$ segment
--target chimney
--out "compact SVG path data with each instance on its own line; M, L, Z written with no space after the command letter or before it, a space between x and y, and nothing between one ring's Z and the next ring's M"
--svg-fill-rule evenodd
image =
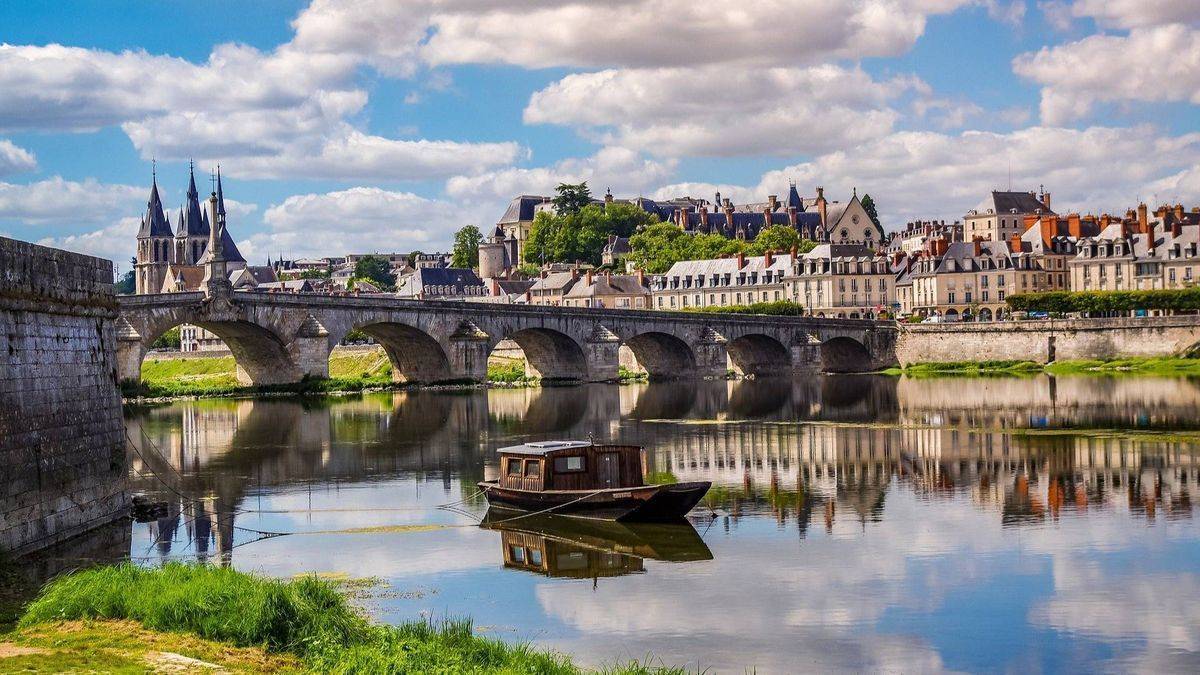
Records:
M789 225L794 229L796 229L798 225L798 212L797 207L793 206L789 206L787 210L788 216Z
M1100 226L1101 230L1106 229L1111 221L1111 216L1106 213L1101 215L1100 220Z
M769 195L768 197L769 207L770 211L774 211L777 206L777 195Z
M1182 222L1179 218L1172 221L1171 227L1172 237L1177 240L1181 235L1182 229Z
M1181 221L1184 217L1184 208L1182 204L1176 204L1174 208L1174 213L1176 221Z
M1141 203L1137 208L1137 215L1139 232L1144 233L1149 232L1148 219L1148 208L1145 203Z
M948 252L948 241L943 238L934 240L934 257L942 257Z
M822 229L824 229L827 225L826 221L827 217L827 203L824 197L823 191L823 187L819 186L816 188L817 196L816 203Z
M637 281L640 286L645 286L646 282L645 273L643 269L639 268L636 271L636 275Z
M613 203L613 196L610 189L606 191L604 199L605 205Z
M585 273L584 280L584 284L585 288L591 286L593 282L593 271L589 268Z
M974 257L979 257L982 253L981 241L977 237L973 242L973 253Z
M764 208L763 215L764 213L764 218L762 228L764 229L773 226L772 208Z
M1013 234L1010 239L1010 252L1015 253L1022 251L1022 239L1020 235Z
M724 203L723 208L726 220L726 228L732 228L734 217L734 209L730 199L726 199Z
M790 250L790 261L793 265L798 255L798 246L792 246Z
M1044 205L1046 210L1049 211L1051 210L1051 194L1048 192L1042 192L1042 202Z
M737 269L740 270L745 267L745 256L744 252L739 251L736 255L737 265Z
M605 274L605 280L610 286L611 284L612 275L611 271L606 271Z
M733 207L732 200L729 198L724 198L722 205L727 208L732 209Z
M1067 216L1068 224L1068 234L1073 237L1078 238L1082 237L1081 219L1079 213L1072 213Z
M764 253L764 264L767 268L771 267L774 261L773 251L768 249Z
M706 206L701 208L699 212L700 220L700 227L702 232L707 234L709 231L709 227L708 210Z
M1146 234L1147 238L1147 256L1153 256L1155 252L1156 244L1154 230L1153 226L1147 226Z

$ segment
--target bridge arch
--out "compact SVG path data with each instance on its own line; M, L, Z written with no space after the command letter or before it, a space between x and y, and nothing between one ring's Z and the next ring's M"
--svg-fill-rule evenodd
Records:
M822 370L826 372L838 373L861 372L869 370L872 362L870 351L859 340L845 336L839 336L824 341L820 347Z
M357 326L356 329L370 336L382 346L392 366L392 381L397 382L435 382L451 379L450 362L441 344L433 337L419 328L403 323L391 321L376 321Z
M786 375L791 373L792 361L790 349L778 340L765 334L746 334L728 342L727 349L729 359L735 371L742 375Z
M696 372L696 357L691 347L682 339L669 333L654 331L649 331L638 334L624 342L634 356L638 364L652 379L668 379L693 376Z
M278 334L270 329L251 322L241 320L225 321L200 321L190 317L176 314L162 319L151 326L138 345L136 357L136 367L125 373L125 378L140 381L142 367L150 345L170 329L185 324L194 325L218 336L230 350L236 365L236 376L239 383L245 385L268 385L294 382L302 378L303 374L286 344Z
M586 380L588 374L586 357L583 349L577 341L568 335L559 331L542 327L530 327L517 330L502 336L516 343L524 353L526 374L531 377L536 377L548 380Z

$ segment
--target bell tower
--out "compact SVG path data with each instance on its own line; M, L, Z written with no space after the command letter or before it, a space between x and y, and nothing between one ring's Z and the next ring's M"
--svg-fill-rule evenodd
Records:
M137 249L135 266L135 293L140 294L156 294L161 292L168 265L173 261L172 242L174 238L171 226L163 208L156 180L156 170L152 174L152 186L145 213L142 217L137 239Z

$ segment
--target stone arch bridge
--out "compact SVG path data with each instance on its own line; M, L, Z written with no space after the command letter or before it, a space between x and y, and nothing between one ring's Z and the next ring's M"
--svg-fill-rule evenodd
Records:
M185 323L199 326L221 337L235 356L240 383L262 385L292 383L307 377L327 377L329 352L353 329L371 335L389 355L395 380L427 383L485 381L488 355L502 339L511 339L524 350L529 374L549 379L603 381L617 378L620 346L625 345L651 377L721 376L730 368L747 375L777 375L803 371L852 372L874 370L895 363L896 326L889 322L856 320L506 305L388 298L237 292L212 296L199 292L120 297L118 326L118 376L123 380L140 380L141 364L151 344L167 330Z

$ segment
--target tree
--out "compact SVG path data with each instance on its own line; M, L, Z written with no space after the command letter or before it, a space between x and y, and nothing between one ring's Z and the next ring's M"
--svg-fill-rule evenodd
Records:
M560 183L556 188L557 195L552 201L557 215L569 215L577 213L591 203L591 194L586 181L579 184L572 184Z
M424 253L418 250L415 250L408 254L407 259L408 265L412 268L416 268L417 260Z
M482 242L483 238L479 228L473 225L466 225L455 233L453 250L452 267L470 269L477 268L479 261L479 247Z
M166 331L152 342L151 349L178 350L181 348L181 334L180 327L176 326Z
M774 225L761 230L746 252L753 255L762 255L767 251L789 251L795 247L798 253L806 253L815 248L816 243L810 240L803 239L797 231L791 227L784 225Z
M122 295L130 295L135 293L136 289L135 271L131 270L125 273L116 284L116 293Z
M610 235L622 236L657 223L657 217L629 204L612 204L605 206L590 203L575 213L555 213L541 212L535 217L524 250L524 262L539 264L547 262L587 262L594 265L599 265L603 249Z
M302 271L299 277L301 279L327 279L331 277L331 272L328 270L317 269L306 269Z
M877 208L873 199L869 194L865 193L860 201L861 205L868 215L873 223L878 227L883 228L877 212Z
M394 287L395 277L391 272L389 263L386 259L370 255L366 255L358 260L355 267L355 278L368 280L382 290L389 290Z

